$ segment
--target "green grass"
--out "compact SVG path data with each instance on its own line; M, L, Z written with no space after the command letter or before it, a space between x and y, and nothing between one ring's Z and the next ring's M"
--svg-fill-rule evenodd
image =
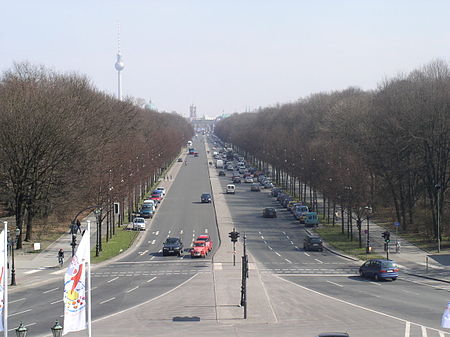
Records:
M341 226L337 225L333 226L330 224L325 224L316 229L316 231L322 238L326 242L332 247L345 254L353 256L359 259L364 260L378 258L384 258L384 256L373 253L367 255L365 247L359 249L359 244L357 238L352 241L348 238L347 239L347 234L342 234L341 230Z
M122 230L116 230L116 232L112 239L108 240L110 242L102 241L102 250L97 258L95 255L95 247L91 251L91 263L95 264L104 261L113 257L128 249L133 243L139 232L138 231Z

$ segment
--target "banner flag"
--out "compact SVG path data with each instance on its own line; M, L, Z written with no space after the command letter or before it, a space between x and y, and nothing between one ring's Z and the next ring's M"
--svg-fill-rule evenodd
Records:
M82 238L77 250L70 263L65 274L64 281L64 320L63 335L73 331L78 331L86 329L86 294L86 262L89 262L90 247L89 232L87 232Z

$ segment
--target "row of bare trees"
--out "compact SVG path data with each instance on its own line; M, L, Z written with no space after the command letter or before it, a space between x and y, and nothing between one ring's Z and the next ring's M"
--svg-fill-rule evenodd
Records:
M265 108L255 113L236 114L220 122L215 129L219 137L274 168L275 176L284 175L290 177L293 186L303 186L302 191L306 192L306 185L310 186L312 191L320 191L323 196L335 203L351 207L351 214L356 214L360 221L365 209L369 206L379 211L392 209L393 219L400 222L403 230L420 230L430 237L437 237L437 212L439 208L442 229L448 231L448 220L444 215L448 201L445 196L449 181L450 68L446 62L437 60L408 74L385 80L373 91L364 91L354 88L328 93L318 93L292 103Z
M31 240L35 219L43 219L56 214L59 219L68 220L81 209L96 205L108 210L113 202L119 201L131 211L159 173L179 154L180 149L193 134L193 130L184 118L175 114L160 113L138 107L130 101L120 101L94 88L88 79L76 74L62 74L21 62L0 77L0 199L15 214L17 226L25 233L25 240ZM22 235L19 236L17 248L22 248ZM26 223L26 231L21 227Z

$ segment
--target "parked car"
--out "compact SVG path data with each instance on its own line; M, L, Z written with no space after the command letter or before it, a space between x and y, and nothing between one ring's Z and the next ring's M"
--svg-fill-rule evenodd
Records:
M197 240L195 241L204 241L206 244L207 249L208 247L208 251L211 251L213 248L213 244L211 239L209 235L205 234L198 236Z
M198 157L199 155L196 151L194 154L194 157Z
M178 158L177 162L183 162L183 160L180 156L180 158Z
M244 182L247 183L253 183L253 181L254 181L252 177L248 176L246 178L245 176Z
M267 182L264 184L264 188L266 189L273 188L274 186L272 182Z
M208 254L208 249L205 242L203 241L194 241L193 246L190 251L191 257L201 257L206 258L207 252Z
M203 193L201 196L201 203L211 203L212 199L211 195L207 193Z
M311 235L304 238L303 248L305 251L316 250L322 252L323 250L323 246L322 239L318 236Z
M252 191L259 192L260 190L260 188L259 184L255 183L252 183L251 188L250 190Z
M137 217L133 219L132 228L134 230L145 230L146 228L145 219L141 217Z
M268 218L275 218L277 217L277 213L275 208L271 207L267 207L263 209L263 217Z
M277 197L280 192L281 194L282 189L278 187L276 187L271 190L271 194L273 197Z
M221 170L218 172L219 177L220 176L226 176L226 175L225 171Z
M162 194L164 197L166 193L166 189L163 187L157 187L157 189L159 192L160 190Z
M319 220L318 216L316 212L307 212L302 215L303 220L305 225L305 227L312 226L316 226L319 224Z
M376 281L387 279L392 279L392 281L395 281L399 275L399 267L395 262L391 260L379 259L372 259L365 262L359 269L359 273L361 277L365 277L372 278Z
M180 238L176 238L168 237L165 241L163 245L163 256L170 255L175 255L182 256L183 254L183 246L182 242Z

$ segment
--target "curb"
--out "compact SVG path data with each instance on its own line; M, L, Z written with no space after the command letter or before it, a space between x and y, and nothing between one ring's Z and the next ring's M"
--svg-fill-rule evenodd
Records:
M441 279L429 276L418 274L413 273L409 272L404 272L405 274L422 278L436 281L445 283L449 283L450 285L450 281L448 280Z

